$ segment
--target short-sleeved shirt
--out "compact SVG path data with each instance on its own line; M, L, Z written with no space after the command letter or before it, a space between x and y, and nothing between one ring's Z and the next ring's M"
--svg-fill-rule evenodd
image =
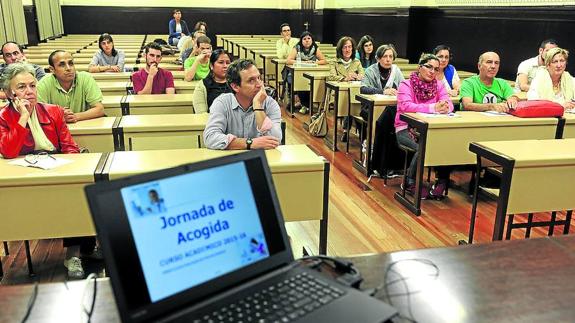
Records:
M199 63L197 66L195 74L193 78L195 80L201 80L205 78L209 73L210 69L209 64L209 62L205 64ZM185 70L187 70L191 68L195 61L197 57L198 56L191 56L185 60L184 66Z
M483 104L484 103L500 103L506 101L509 97L513 95L513 90L507 81L499 78L494 78L492 85L488 87L480 80L479 75L476 75L463 80L460 90L461 98L468 97L472 98L473 103Z
M38 101L46 103L59 105L63 107L68 107L75 113L86 111L98 103L102 102L103 98L102 92L93 77L88 72L77 72L71 88L67 92L63 89L55 75L46 76L39 81L37 88Z
M38 80L42 79L46 74L43 67L40 66L35 64L29 64L32 65L34 67L35 73L35 78ZM5 63L1 63L0 66L0 76L2 75L4 71L8 66L9 65Z
M158 71L153 80L152 90L151 94L165 94L167 88L175 88L174 83L173 76L171 72L158 67ZM145 86L148 76L148 72L144 69L142 69L132 75L133 86L135 93L137 93L142 90Z
M539 57L537 56L526 60L520 63L519 67L518 65L517 75L522 74L526 74L528 78L528 84L532 84L531 83L536 74L539 67L539 60L538 62ZM521 91L518 79L516 79L516 83L515 88L517 91Z
M124 68L125 55L122 50L117 50L117 54L114 56L109 56L105 54L102 50L95 53L90 64L94 66L107 66L109 65L114 66L118 65L120 68L122 72Z
M272 98L268 96L262 106L267 116L271 121L273 125L271 129L263 133L258 131L256 122L255 113L251 105L246 111L242 108L236 98L234 93L226 93L218 96L210 107L210 115L203 134L206 147L210 149L226 149L230 142L228 134L234 135L239 138L254 138L262 136L272 136L281 141L282 136L281 127L281 112L278 103Z

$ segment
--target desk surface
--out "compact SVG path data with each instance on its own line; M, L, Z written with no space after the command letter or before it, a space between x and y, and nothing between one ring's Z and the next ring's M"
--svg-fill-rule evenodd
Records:
M88 134L107 134L112 133L112 129L117 117L102 117L98 118L80 121L75 123L71 123L67 124L73 137L75 135Z
M9 164L10 160L0 159L0 187L6 187L53 184L65 184L93 182L96 168L102 154L100 153L91 153L89 154L60 154L55 156L59 158L73 161L72 162L50 170L44 170L36 168L18 166Z
M514 160L514 167L552 166L565 165L575 165L575 139L565 139L561 140L553 139L547 140L530 140L508 141L499 141L479 142L475 143L484 149Z
M120 123L120 127L123 128L123 132L156 131L170 131L193 130L203 130L210 115L204 112L203 114L182 114L176 115L172 114L160 115L133 115L123 116Z
M510 115L504 115L492 116L486 113L471 111L460 111L456 113L456 117L441 116L435 115L429 115L414 113L405 113L404 115L421 122L427 123L429 128L447 128L470 127L505 126L515 126L538 125L556 125L559 119L555 118L521 118Z
M167 168L189 163L215 158L237 153L241 153L241 151L198 149L180 149L176 150L134 151L122 151L112 153L105 166L105 172L109 173L111 179L136 174ZM305 145L285 145L273 150L267 150L266 153L269 165L273 173L312 171L323 170L325 161L323 158L318 156Z
M397 98L396 96L381 94L374 94L370 95L366 94L358 94L357 93L356 98L361 101L367 101L372 102L374 106L379 106L396 105L397 103ZM450 97L451 100L454 104L459 102L460 98L458 96L456 97Z
M403 316L408 316L410 307L414 318L417 322L572 322L575 311L570 304L571 298L575 293L575 284L570 283L575 273L575 236L558 237L498 242L449 248L427 249L345 258L353 262L364 278L363 288L381 287L387 281L389 285L388 293L398 295L390 300ZM40 284L36 301L30 315L29 322L56 322L79 321L80 301L89 306L92 299L81 300L85 282L76 280L66 286L62 283ZM0 286L0 306L3 316L9 321L21 321L34 288L33 285ZM98 279L98 290L94 313L92 317L92 322L120 322L109 279ZM392 280L399 279L398 272L406 279L400 283L389 284ZM389 302L383 290L375 296ZM411 259L429 260L429 265ZM395 273L384 274L391 266ZM406 297L406 285L412 293ZM396 317L392 322L405 322Z
M103 97L102 103L105 108L112 108L114 107L119 108L123 99L126 96L122 95L111 95L109 96L107 95Z
M191 105L193 100L193 94L146 94L142 95L130 95L126 98L126 102L129 103L130 107L137 106L154 106L161 105L168 106L187 105Z

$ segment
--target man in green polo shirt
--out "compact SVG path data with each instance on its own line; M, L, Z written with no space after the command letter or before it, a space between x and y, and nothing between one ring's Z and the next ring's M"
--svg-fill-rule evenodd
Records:
M67 123L74 123L78 121L100 117L104 116L104 107L102 103L103 96L99 87L91 75L86 72L76 72L72 55L68 52L61 50L56 50L50 54L49 59L50 70L53 74L45 77L38 82L37 89L38 101L58 105L64 107L65 119Z
M480 55L478 63L479 75L468 78L464 80L460 88L461 100L464 109L474 111L488 111L507 112L511 109L515 108L518 98L513 94L513 90L507 81L495 77L498 72L500 64L500 59L498 54L494 52L487 52Z

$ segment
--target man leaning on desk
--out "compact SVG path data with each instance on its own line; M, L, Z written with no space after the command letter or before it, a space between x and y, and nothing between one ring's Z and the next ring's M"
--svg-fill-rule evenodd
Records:
M258 69L253 61L248 59L239 59L229 66L226 75L227 81L234 93L225 93L216 98L210 107L210 115L203 134L205 144L208 149L272 149L277 147L281 140L281 115L280 108L277 102L266 94L261 76Z
M38 101L58 105L64 108L64 117L67 123L74 123L78 121L96 118L104 116L104 107L102 103L103 98L102 93L99 87L92 76L86 72L76 72L72 54L66 51L60 50L56 50L50 54L48 60L52 74L43 78L39 81L37 87Z
M507 81L496 77L500 66L500 59L498 54L494 52L485 52L479 57L478 64L479 75L470 77L464 80L460 88L461 100L464 109L474 111L486 111L507 112L512 109L517 105L518 98L513 94L513 90Z

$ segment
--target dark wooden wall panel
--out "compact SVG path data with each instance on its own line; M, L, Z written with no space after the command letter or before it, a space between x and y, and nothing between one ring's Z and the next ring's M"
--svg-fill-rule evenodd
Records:
M35 6L24 6L23 8L28 40L28 45L37 45L39 42L39 35L37 21L36 17Z
M373 35L377 45L384 43L394 43L400 56L407 57L414 63L422 52L427 52L440 43L451 46L455 55L454 65L460 70L476 71L477 58L483 51L494 50L500 53L502 62L499 76L513 80L517 66L522 60L536 55L539 42L547 38L556 38L561 45L573 52L575 35L575 7L461 8L413 8L406 9L363 8L359 9L327 9L304 12L300 10L258 9L182 8L183 18L192 28L196 21L201 20L208 22L210 36L217 34L279 34L279 24L289 21L295 38L304 30L304 23L308 22L310 30L319 41L335 44L341 36L348 35L357 40L364 34ZM65 32L69 34L109 32L113 34L148 33L167 34L168 22L171 18L171 8L98 7L76 6L62 6ZM572 75L575 70L575 63L567 66Z

